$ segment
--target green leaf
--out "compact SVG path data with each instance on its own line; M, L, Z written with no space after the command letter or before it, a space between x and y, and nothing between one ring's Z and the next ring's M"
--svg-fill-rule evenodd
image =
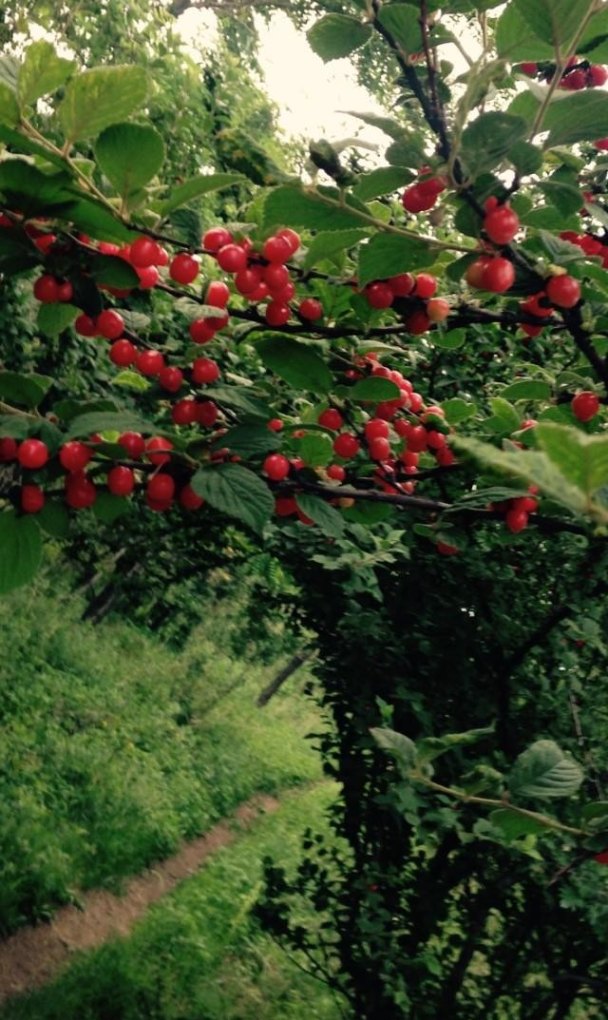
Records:
M507 841L512 842L520 837L549 831L539 820L522 815L515 811L508 808L496 810L490 813L489 820L494 827L500 830Z
M514 165L520 176L525 176L537 172L542 165L543 159L541 150L532 144L525 141L518 141L511 148L508 155L510 162Z
M337 203L340 201L340 193L334 188L319 188L316 193L306 193L301 188L287 185L273 189L269 194L264 205L264 226L269 227L289 225L296 227L325 231L336 230L343 230L362 227L361 217L356 214L353 200L346 199L347 204L341 207L326 204L323 200L323 195ZM352 203L353 209L348 208Z
M497 24L495 38L498 55L513 62L522 61L553 60L555 57L554 50L547 38L548 34L546 30L544 35L539 38L530 29L530 25L522 15L518 7L513 3L509 3L500 17Z
M66 438L71 439L89 436L94 433L134 431L149 434L156 434L156 426L152 423L146 421L134 413L127 410L114 412L91 412L77 416L71 423Z
M39 568L42 554L42 544L39 526L31 516L17 517L12 510L0 513L0 594L5 594L31 581Z
M119 194L125 197L142 188L157 174L164 160L165 154L165 146L161 135L150 125L119 123L106 128L97 139L95 146L95 152L98 163L102 171Z
M15 94L4 82L0 81L0 123L12 127L18 124L20 119L20 112L18 102Z
M41 511L36 515L36 519L41 528L52 537L59 539L65 539L69 533L70 527L70 517L64 501L60 499L51 499L47 498Z
M228 431L213 444L213 449L227 448L236 454L246 458L267 454L278 450L282 444L282 438L276 433L270 431L266 425L255 425L251 424L236 426Z
M63 158L55 153L49 152L39 143L30 139L2 123L2 119L0 115L0 141L12 147L15 151L37 156L46 163L52 164L65 171L70 169Z
M420 12L416 7L405 3L392 3L380 8L378 15L379 22L393 37L403 51L408 54L420 52L423 47L423 43L420 22Z
M132 389L139 392L145 392L151 388L152 382L141 374L132 370L126 369L111 378L114 386L118 385L123 387Z
M552 391L548 383L539 380L529 379L520 380L506 387L501 391L501 395L504 400L510 401L525 400L529 401L542 400L550 400Z
M359 286L363 287L370 282L431 265L436 259L431 247L424 240L385 233L379 233L359 248Z
M31 423L29 419L17 415L5 414L0 416L0 436L18 439L24 439L28 436Z
M553 49L562 48L567 51L568 44L573 38L579 27L589 12L589 0L512 0L512 7L538 40L550 43Z
M299 493L296 497L297 505L303 513L317 524L322 532L330 537L337 538L341 537L344 531L345 523L341 514L333 507L319 497L308 493Z
M360 120L369 126L373 127L383 132L396 141L401 140L406 133L406 130L403 124L391 118L373 113L362 113L350 111L339 111ZM419 152L422 152L422 143L418 139Z
M98 240L105 240L117 242L131 242L134 238L134 234L110 210L96 200L87 196L76 200L66 207L65 216L81 231L92 235Z
M400 391L398 385L391 380L379 377L370 377L356 382L354 386L348 389L348 398L354 401L361 402L379 402L395 400L400 396Z
M593 89L568 95L552 103L545 114L542 125L542 131L549 131L549 135L545 143L545 149L558 145L567 145L580 141L591 141L608 135L608 108L605 92Z
M142 67L122 65L108 67L99 67L87 70L71 79L66 88L63 100L59 108L59 119L66 138L71 142L94 137L109 126L123 121L146 101L148 90L148 75Z
M520 428L521 420L521 416L510 402L503 397L495 397L490 400L490 406L495 417L499 419L499 423L494 431L510 434Z
M172 190L168 196L162 201L159 210L162 216L166 216L174 210L206 194L239 184L245 180L243 174L233 173L216 173L207 175L200 175L190 179Z
M93 512L96 518L105 524L110 525L116 520L132 511L132 505L128 500L123 497L117 496L109 492L101 491L97 495L93 508Z
M415 764L416 756L416 744L406 736L388 728L371 728L369 732L380 748L396 760L403 776L407 776Z
M70 60L59 57L51 43L44 40L39 40L30 44L25 54L24 60L19 70L17 90L20 103L25 106L32 104L39 98L49 93L54 92L63 85L76 67L75 61Z
M325 62L335 59L345 57L366 43L371 36L373 31L371 27L349 16L338 14L328 14L315 23L307 33L308 42L315 53Z
M308 248L304 261L304 268L309 268L323 260L339 254L353 247L368 235L368 231L361 229L353 229L349 230L338 230L318 233L312 240Z
M272 411L268 404L261 400L248 387L228 386L215 386L205 389L205 395L219 404L227 406L252 419L261 419L267 422L272 416Z
M307 390L317 393L325 393L332 387L333 377L324 360L310 347L289 337L277 335L259 340L255 345L264 365L294 388Z
M491 111L481 115L466 127L462 135L462 155L470 172L476 176L499 165L510 153L514 145L522 139L527 129L526 120L500 111Z
M123 289L131 289L139 286L139 278L133 267L122 258L109 255L101 255L92 257L89 264L91 276L97 284Z
M608 435L604 434L587 436L578 428L542 421L536 426L535 430L540 447L567 480L584 492L587 497L591 497L608 483Z
M568 797L576 793L584 779L584 773L576 761L570 757L552 740L538 740L517 758L509 778L509 786L513 796L518 797L546 799Z
M80 313L80 309L70 304L62 303L55 303L51 304L41 304L38 311L37 320L38 329L45 334L53 338L58 336L73 323L76 318Z
M414 178L414 174L407 167L393 166L379 168L361 176L354 189L354 194L362 201L367 201L376 197L391 194L411 182Z
M488 726L458 733L447 734L441 737L428 737L416 742L416 760L417 764L427 763L454 749L471 745L494 733L494 726Z
M433 332L429 339L433 345L442 349L451 350L456 350L463 346L467 338L466 330L461 327L456 329L448 330L444 332L440 329Z
M223 464L203 468L195 473L190 483L195 492L209 503L213 508L240 520L257 532L261 532L273 513L275 504L273 495L263 480L253 472L237 464Z
M421 140L421 136L417 136L412 134L404 135L393 142L387 149L385 153L385 157L390 164L394 166L401 166L419 168L424 159L424 153Z
M608 801L597 801L583 805L581 809L580 815L581 823L592 832L608 830Z
M53 378L35 374L23 374L8 371L0 373L0 397L11 403L32 408L37 407L43 399L53 382Z
M441 405L449 424L454 425L459 423L475 415L477 410L477 404L469 402L461 398L452 398L442 402Z
M313 467L325 466L330 463L334 456L333 445L329 436L323 433L315 432L309 432L299 441L298 452L306 466Z

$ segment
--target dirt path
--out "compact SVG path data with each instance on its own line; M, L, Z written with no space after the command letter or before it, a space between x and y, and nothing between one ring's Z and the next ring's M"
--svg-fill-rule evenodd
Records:
M260 814L275 811L280 802L271 796L257 796L239 807L234 815L216 825L205 835L184 845L176 854L129 881L121 897L104 891L92 891L82 896L82 907L70 906L61 908L50 923L25 927L0 944L0 1003L11 997L44 985L60 970L73 952L97 947L115 935L125 936L150 905L172 890L179 882L193 875L213 853L235 840L240 830L250 827Z

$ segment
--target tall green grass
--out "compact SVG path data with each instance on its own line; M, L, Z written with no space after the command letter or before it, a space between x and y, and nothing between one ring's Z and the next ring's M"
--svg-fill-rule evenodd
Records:
M287 794L278 812L261 820L234 844L218 852L207 866L146 913L129 938L113 941L100 949L75 959L67 971L53 984L30 997L10 1002L0 1014L1 1020L339 1020L341 1015L333 995L325 985L302 972L258 927L251 916L251 908L260 890L262 856L270 853L289 869L299 858L299 837L306 826L324 829L324 815L336 792L331 784L323 784L299 793Z
M176 653L127 624L107 623L97 627L79 622L80 605L67 597L51 595L44 583L0 601L0 934L30 920L46 917L57 904L72 900L77 889L110 884L171 853L182 839L201 833L256 791L271 791L320 777L319 761L304 735L319 728L319 719L310 702L297 692L303 681L291 683L288 694L276 697L263 712L254 707L255 696L276 669L237 664L222 649L222 607L213 608L181 652ZM221 696L236 683L233 693Z

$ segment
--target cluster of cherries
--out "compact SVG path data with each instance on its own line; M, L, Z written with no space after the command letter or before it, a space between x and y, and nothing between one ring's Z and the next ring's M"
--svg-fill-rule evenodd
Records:
M404 325L407 332L413 335L419 335L427 331L433 323L445 321L450 313L450 305L446 299L434 296L438 286L438 281L432 274L426 273L413 274L403 273L387 279L373 281L364 288L363 293L371 308L383 310L392 307L397 299L408 299L407 311L404 315Z
M594 88L603 86L608 80L608 69L601 65L595 65L576 56L572 56L568 60L559 83L559 87L567 90L578 91L587 88ZM552 80L555 74L555 65L532 62L524 62L519 65L520 71L530 77L535 77L548 82Z

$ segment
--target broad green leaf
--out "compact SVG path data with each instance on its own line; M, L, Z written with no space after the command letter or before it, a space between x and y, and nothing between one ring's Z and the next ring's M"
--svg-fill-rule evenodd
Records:
M513 62L520 61L532 61L555 60L554 48L548 38L547 24L543 33L540 37L533 32L530 25L517 5L513 3L508 3L498 21L496 31L496 45L499 56Z
M338 230L318 233L312 240L308 248L304 261L304 268L309 268L321 261L336 255L353 247L369 234L366 229L352 229L350 230Z
M123 497L117 496L109 492L101 491L97 495L93 508L93 512L97 519L109 525L132 510L132 505L130 501Z
M584 779L584 774L578 763L570 757L552 740L539 740L534 743L516 759L509 778L509 787L514 797L518 797L546 799L567 797L577 792Z
M566 52L569 43L573 38L584 18L589 14L589 0L512 0L512 6L518 15L539 40L550 43L554 50L559 48Z
M148 92L148 75L142 67L122 65L108 67L99 67L87 70L72 78L66 88L63 100L59 108L59 120L66 137L71 142L94 137L109 126L123 121L145 102Z
M8 371L0 372L0 397L11 403L32 408L37 407L40 403L53 382L53 378L35 374L22 374Z
M451 425L457 424L475 415L477 410L476 404L465 400L461 398L452 398L442 402L441 406L445 413L446 419Z
M308 390L315 393L324 393L331 389L333 377L324 360L310 347L290 337L280 336L265 337L254 345L265 366L296 389Z
M544 147L549 148L558 145L567 145L580 141L590 141L608 136L608 107L605 91L592 89L568 95L550 105L543 119L541 131L550 131Z
M5 594L31 581L39 568L42 554L42 545L40 529L36 521L29 515L17 517L13 510L0 512L0 594Z
M148 184L157 173L162 165L165 154L165 146L161 135L150 125L122 123L111 125L100 134L95 145L95 152L99 166L119 195L125 197Z
M250 388L242 386L227 386L220 386L206 387L205 395L220 405L224 405L237 411L243 416L253 419L261 419L267 422L272 416L271 408L262 400Z
M98 239L116 242L131 242L134 238L134 234L107 208L96 200L87 196L76 200L65 209L65 216L80 230Z
M237 464L223 464L203 468L195 473L190 483L195 492L204 499L215 509L238 519L260 533L273 513L275 502L272 493L264 481L253 472Z
M389 379L378 377L370 377L356 382L353 387L348 389L348 398L354 401L361 402L379 402L395 400L400 396L400 390L396 383Z
M303 513L317 524L322 532L330 537L339 538L344 533L345 523L343 517L337 510L320 497L307 493L299 493L296 498L297 505Z
M604 433L599 435L587 436L578 428L544 421L537 425L535 431L541 448L566 479L590 497L608 484L608 435Z
M378 727L370 729L370 733L380 748L396 760L403 775L407 776L416 763L416 745L410 738L391 729Z
M510 401L525 400L529 401L542 400L546 401L551 399L551 388L548 383L539 380L529 379L520 380L506 387L501 391L501 395L504 400Z
M440 329L434 331L428 339L433 345L442 349L451 350L456 350L463 346L467 338L466 330L461 328L444 331Z
M190 179L172 190L168 196L161 202L159 210L162 216L166 216L171 212L206 194L236 185L246 180L242 174L234 173L216 173L207 175L201 175Z
M94 433L134 431L146 434L155 434L157 430L155 425L144 420L134 413L127 410L114 412L91 412L77 416L71 423L66 438L71 439L89 436Z
M299 441L298 452L307 467L313 467L325 466L330 463L334 456L333 445L329 436L323 433L315 432L309 432Z
M2 414L0 417L0 436L18 439L24 439L28 436L31 422L26 418L21 416L9 414Z
M433 264L435 257L433 250L426 242L418 238L386 233L379 233L359 248L359 285L362 287L375 280L383 279Z
M329 204L323 200L323 195L338 204L340 198L339 191L329 188L319 189L315 192L307 192L299 188L286 185L274 189L270 192L264 205L264 226L269 227L291 225L291 226L324 231L362 228L362 221L355 208L349 208L350 201L344 206Z
M134 268L122 258L109 255L100 255L92 258L89 264L91 275L95 283L122 289L129 289L139 287L139 278ZM128 324L129 328L134 329L134 325Z
M132 389L139 392L144 392L150 389L152 385L151 381L136 371L126 369L113 376L112 381L113 385Z
M18 209L26 215L44 211L52 214L55 208L64 209L67 203L72 202L73 194L67 189L72 183L68 173L44 174L29 162L24 159L10 159L0 162L0 190L5 196L10 206Z
M20 117L19 105L15 94L4 82L0 81L0 124L6 125L12 127L18 124Z
M414 178L414 174L407 167L393 166L379 167L379 168L361 176L354 189L354 194L362 201L367 201L376 197L391 194L411 182Z
M508 159L515 167L521 176L525 176L537 172L542 165L543 159L541 150L532 144L525 141L519 141L512 146L508 154Z
M595 801L582 806L580 814L581 821L585 827L594 832L608 830L608 801Z
M246 458L267 454L276 451L281 447L282 439L280 435L270 431L266 425L258 425L250 424L237 426L224 433L214 444L214 449L227 448L236 454Z
M381 7L378 13L378 19L380 23L393 37L403 51L408 54L420 52L423 48L423 42L420 21L420 12L417 7L406 3L391 3Z
M416 745L416 764L426 763L434 760L447 752L457 748L469 746L494 733L494 725L458 733L447 734L440 737L429 737L419 740Z
M548 832L547 827L539 820L520 814L516 811L508 808L496 810L490 813L489 818L490 823L500 830L507 841L511 842L523 836Z
M54 538L63 539L69 534L70 524L70 517L65 502L61 499L51 499L47 498L44 505L43 509L36 515L36 519L42 530Z
M71 172L69 167L61 156L54 153L49 153L41 144L30 139L14 130L6 124L2 123L2 118L0 115L0 141L11 146L14 151L21 152L38 157L45 162L54 165L67 172Z
M424 152L420 135L403 134L399 139L394 141L387 149L385 153L386 160L393 166L401 166L419 168L424 159Z
M591 19L584 33L581 41L577 46L577 53L589 59L593 62L606 63L608 59L608 10L604 8L596 13Z
M462 135L462 156L470 172L477 176L483 171L491 170L500 164L510 153L514 145L522 139L527 129L526 120L500 111L491 111L481 115L466 127Z
M26 51L24 59L19 71L17 89L19 101L24 106L34 103L38 98L55 91L64 84L76 67L75 61L70 60L59 57L51 43L44 40L39 40L30 44Z
M70 304L64 303L55 303L51 304L41 304L38 311L37 320L37 325L39 330L48 336L52 337L56 337L71 325L80 313L80 309Z
M502 396L490 399L490 405L494 416L499 419L500 425L492 431L503 432L510 434L518 429L521 423L521 416L509 400Z
M401 139L406 133L406 129L404 125L397 121L391 118L373 113L362 113L350 111L340 111L348 115L361 120L368 125L377 129L383 132L396 141ZM420 147L423 144L419 142Z
M308 42L315 53L325 62L348 56L367 42L370 38L373 31L370 25L366 25L354 18L340 14L328 14L315 23L307 34Z

